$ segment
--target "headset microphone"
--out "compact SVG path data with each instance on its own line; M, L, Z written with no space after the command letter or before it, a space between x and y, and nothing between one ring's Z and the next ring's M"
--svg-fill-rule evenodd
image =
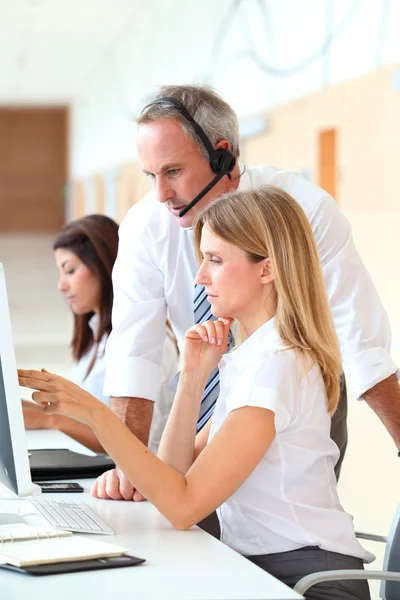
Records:
M218 173L213 179L191 202L179 212L179 217L182 217L202 199L217 183L221 180L225 173Z
M205 132L189 113L183 104L173 98L167 97L163 97L155 100L142 109L142 114L148 108L154 105L161 104L166 104L174 107L181 115L185 120L189 122L208 153L210 166L212 170L216 175L210 183L185 207L179 213L179 217L182 217L206 195L226 174L229 178L236 164L236 159L230 150L223 148L215 149Z

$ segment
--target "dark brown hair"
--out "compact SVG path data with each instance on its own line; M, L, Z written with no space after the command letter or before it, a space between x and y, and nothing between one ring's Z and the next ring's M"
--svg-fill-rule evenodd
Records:
M99 280L100 284L100 313L99 318L100 322L96 340L89 325L93 312L81 315L74 314L74 329L71 343L72 355L75 361L80 360L93 344L99 342L104 335L111 333L111 314L113 299L113 292L111 275L113 266L116 259L118 246L118 224L110 218L103 215L93 214L66 224L54 242L52 250L67 249L74 253Z

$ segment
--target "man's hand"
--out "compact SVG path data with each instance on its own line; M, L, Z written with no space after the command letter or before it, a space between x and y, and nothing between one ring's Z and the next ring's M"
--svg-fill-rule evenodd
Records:
M153 412L154 402L143 398L117 397L111 397L111 409L134 435L144 444L147 445L148 441ZM92 486L91 493L94 496L102 499L123 500L140 502L146 499L135 489L124 475L121 470L117 468L106 472L101 475Z
M91 489L91 495L98 498L116 500L127 500L139 502L146 499L131 485L129 481L118 468L107 471L97 478Z

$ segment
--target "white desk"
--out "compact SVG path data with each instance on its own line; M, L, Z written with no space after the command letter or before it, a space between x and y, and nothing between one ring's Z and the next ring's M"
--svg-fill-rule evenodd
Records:
M79 480L86 493L73 495L74 501L85 501L114 528L117 536L93 536L96 538L126 547L132 554L147 559L142 566L60 575L36 577L0 570L0 600L79 600L83 598L98 600L123 600L127 598L134 600L178 600L231 599L299 600L301 596L196 526L185 532L176 530L149 502L136 503L123 501L106 501L93 498L88 493L92 480ZM68 447L75 450L83 448L65 435L57 436L56 432L27 432L27 447L32 448ZM40 516L26 516L26 521L36 525L43 524ZM0 500L0 510L11 510L10 502ZM72 494L56 495L70 499ZM21 499L22 506L29 503Z

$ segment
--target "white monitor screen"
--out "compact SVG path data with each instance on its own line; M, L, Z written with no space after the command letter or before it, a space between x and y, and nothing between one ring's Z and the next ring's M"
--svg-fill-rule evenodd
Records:
M8 303L3 265L0 262L0 481L11 491L20 496L32 495L37 493L38 487L32 483L28 455L25 443L25 432L21 400L19 390L16 362L14 352Z

